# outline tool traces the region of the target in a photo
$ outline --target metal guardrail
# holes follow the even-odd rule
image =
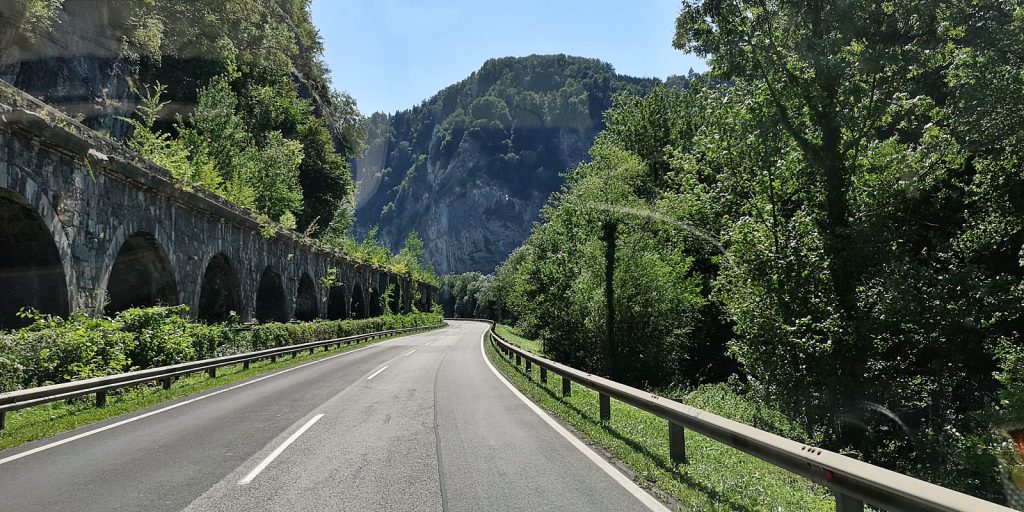
[[[274,348],[241,354],[232,355],[125,373],[26,389],[0,394],[0,430],[4,429],[4,417],[6,412],[95,393],[97,407],[106,405],[107,392],[115,389],[152,382],[161,382],[164,389],[169,389],[173,378],[205,371],[215,378],[217,368],[241,363],[247,370],[251,362],[269,358],[273,363],[281,356],[291,354],[294,358],[300,352],[308,350],[311,355],[318,347],[328,351],[334,345],[341,346],[393,335],[438,328],[444,324],[390,330]]]
[[[571,368],[521,349],[500,338],[494,330],[494,321],[474,320],[490,324],[489,336],[494,347],[519,366],[525,360],[525,370],[532,379],[532,365],[539,366],[540,382],[546,383],[549,371],[561,376],[563,396],[571,396],[571,384],[575,382],[599,393],[600,416],[603,422],[611,419],[610,399],[613,398],[667,420],[670,457],[674,464],[687,464],[684,434],[686,428],[829,488],[836,497],[837,512],[862,512],[866,503],[884,510],[903,511],[982,512],[1012,512],[1012,509],[879,467],[833,452],[804,444],[635,388]]]

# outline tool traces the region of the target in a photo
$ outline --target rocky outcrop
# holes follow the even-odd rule
[[[89,1],[68,1],[56,10],[51,29],[32,36],[25,34],[23,26],[6,23],[0,24],[0,39],[3,43],[3,50],[0,54],[0,79],[81,120],[90,127],[119,138],[126,134],[127,126],[119,117],[129,116],[136,106],[128,84],[131,68],[121,51],[125,28],[124,9],[110,0]]]
[[[418,107],[389,116],[377,114],[371,118],[368,150],[353,166],[358,180],[356,230],[360,236],[377,226],[379,239],[397,251],[409,233],[416,232],[424,241],[426,259],[441,274],[475,271],[489,273],[527,238],[550,194],[562,187],[563,173],[585,160],[597,134],[603,128],[602,115],[618,92],[643,94],[659,83],[655,80],[637,79],[615,74],[610,65],[591,59],[553,55],[491,60],[469,78],[442,91]]]

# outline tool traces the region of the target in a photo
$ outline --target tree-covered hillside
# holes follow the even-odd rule
[[[659,81],[617,75],[611,65],[597,60],[561,55],[535,55],[530,57],[491,59],[468,78],[445,89],[417,107],[391,115],[375,114],[369,120],[368,150],[356,163],[358,187],[357,231],[364,233],[379,225],[379,239],[393,246],[403,240],[409,232],[419,232],[425,243],[427,259],[441,274],[474,270],[489,272],[525,239],[548,195],[562,186],[562,173],[584,160],[595,136],[604,126],[602,117],[616,94],[646,95]]]

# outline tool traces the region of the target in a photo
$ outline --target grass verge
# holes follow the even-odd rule
[[[646,488],[654,488],[676,501],[675,508],[685,510],[742,512],[752,511],[835,511],[834,499],[824,487],[809,482],[786,471],[691,431],[686,431],[687,464],[675,467],[669,459],[666,422],[655,416],[612,399],[611,422],[599,421],[598,393],[579,385],[573,385],[571,397],[561,398],[561,377],[549,372],[548,384],[540,384],[537,369],[528,377],[524,368],[505,358],[487,342],[487,355],[495,366],[524,394],[571,426],[585,438],[602,447],[632,470],[639,485]],[[750,404],[722,384],[702,387],[688,395],[686,402],[698,407],[716,405],[713,412],[750,424],[781,421],[754,404]]]
[[[241,364],[217,368],[217,377],[211,378],[205,373],[192,374],[175,380],[170,389],[166,390],[155,384],[110,391],[106,407],[95,407],[92,394],[70,402],[55,402],[6,413],[6,428],[0,432],[0,450],[5,450],[81,427],[99,421],[215,388],[232,384],[254,377],[379,343],[391,339],[420,333],[401,334],[333,349],[329,351],[318,350],[313,355],[303,351],[297,357],[281,356],[274,364],[267,360],[253,361],[247,371]]]
[[[498,335],[509,343],[523,349],[542,356],[545,355],[541,341],[532,340],[522,337],[515,328],[501,324],[496,324],[496,331]]]

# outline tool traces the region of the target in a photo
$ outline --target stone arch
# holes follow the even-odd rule
[[[200,292],[196,314],[199,319],[206,322],[215,323],[226,321],[230,318],[232,312],[239,314],[241,306],[241,289],[239,279],[230,259],[224,253],[220,252],[213,255],[208,261],[201,279]]]
[[[109,316],[129,308],[177,304],[179,295],[174,273],[166,251],[155,235],[144,230],[132,234],[121,244],[109,272],[106,289],[107,302],[104,308],[104,313]]]
[[[369,317],[377,317],[383,315],[384,311],[381,302],[382,294],[379,283],[377,285],[371,288],[370,291],[368,304],[369,308]]]
[[[328,293],[326,309],[326,318],[332,320],[345,319],[349,317],[347,309],[345,287],[341,285],[337,285],[330,288]]]
[[[417,309],[424,312],[430,311],[433,305],[432,302],[431,289],[429,286],[422,284],[417,284],[420,294]]]
[[[357,319],[362,319],[367,317],[367,306],[363,290],[360,284],[357,281],[353,286],[350,318]]]
[[[24,307],[33,308],[43,313],[66,316],[70,313],[69,289],[66,269],[59,245],[59,240],[52,230],[55,225],[47,223],[38,206],[49,206],[44,204],[34,205],[22,195],[8,189],[0,188],[0,281],[0,329],[18,328],[28,324],[27,320],[18,317],[17,313]],[[63,230],[58,227],[58,233],[63,234]]]
[[[313,279],[306,272],[299,281],[295,301],[294,314],[294,318],[301,321],[311,321],[315,319],[319,316],[319,307],[317,291]]]
[[[95,301],[88,307],[97,314],[103,314],[105,310],[104,306],[108,297],[108,287],[112,274],[113,268],[121,249],[130,237],[138,233],[149,233],[157,240],[166,255],[175,254],[172,239],[162,225],[152,217],[142,216],[127,216],[126,220],[122,223],[110,238],[110,242],[99,268],[101,273],[95,284]]]
[[[279,272],[273,266],[267,266],[261,275],[257,291],[255,315],[257,320],[262,323],[273,322],[288,322],[287,300],[282,278]]]
[[[403,295],[401,282],[396,279],[391,279],[389,285],[389,290],[390,294],[388,306],[390,313],[397,314],[401,313],[401,309],[402,297]]]

